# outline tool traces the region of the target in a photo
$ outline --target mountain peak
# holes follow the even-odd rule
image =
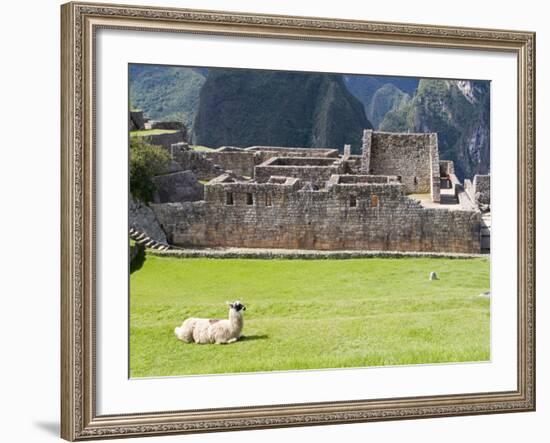
[[[344,144],[350,144],[358,151],[363,129],[373,127],[366,117],[362,104],[346,89],[342,75],[293,72],[245,70],[231,69],[218,69],[210,71],[201,90],[199,105],[193,131],[195,144],[215,147],[227,144],[236,146],[269,145],[343,149]]]

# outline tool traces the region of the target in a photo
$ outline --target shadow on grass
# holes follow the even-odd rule
[[[143,265],[146,259],[145,248],[142,246],[137,244],[132,247],[137,248],[137,251],[131,260],[130,265],[130,274],[142,268]]]
[[[243,336],[238,340],[241,341],[248,341],[261,340],[268,339],[269,337],[268,335],[264,334],[262,335],[251,335]]]

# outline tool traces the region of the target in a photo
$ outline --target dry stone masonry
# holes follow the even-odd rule
[[[477,202],[484,205],[490,205],[490,175],[475,175],[473,181],[474,196],[476,201]]]
[[[168,132],[155,134],[151,134],[142,136],[143,140],[152,145],[161,146],[167,149],[170,149],[171,145],[180,143],[185,142],[186,131],[182,130],[178,130],[174,132]]]
[[[156,176],[153,179],[156,189],[154,195],[153,202],[158,203],[193,201],[203,200],[204,196],[204,185],[199,182],[196,176],[192,171],[184,170]]]
[[[224,147],[211,151],[197,152],[184,145],[172,147],[173,158],[183,169],[192,171],[202,180],[209,180],[204,186],[204,199],[196,201],[176,192],[158,199],[151,207],[170,244],[186,248],[225,247],[297,249],[326,251],[343,250],[480,253],[482,220],[480,211],[456,177],[452,161],[439,159],[436,134],[387,133],[365,130],[362,155],[352,155],[347,148],[341,157],[336,149],[319,149],[255,146],[246,148]],[[184,177],[175,175],[160,179],[182,183]],[[476,183],[480,193],[489,186],[479,178]]]
[[[433,201],[439,202],[439,184],[440,176],[439,157],[436,133],[423,133],[419,134],[376,132],[369,130],[365,130],[363,140],[362,165],[361,169],[363,173],[380,175],[389,174],[401,176],[406,192],[416,194],[431,193]]]

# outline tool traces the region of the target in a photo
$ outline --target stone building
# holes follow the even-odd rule
[[[173,150],[174,160],[204,179],[210,180],[204,185],[204,199],[199,201],[177,201],[151,205],[169,242],[179,247],[231,247],[336,250],[376,250],[481,253],[482,214],[476,203],[457,179],[451,161],[439,159],[437,134],[384,133],[367,130],[364,133],[362,155],[351,155],[348,147],[341,156],[336,149],[314,149],[256,146],[246,148],[226,147],[202,153],[186,149]]]

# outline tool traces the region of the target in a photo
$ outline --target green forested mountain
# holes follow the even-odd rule
[[[192,127],[196,111],[198,107],[198,99],[201,87],[204,83],[207,70],[199,68],[194,68],[131,64],[129,72],[129,78],[130,100],[133,107],[143,110],[148,117],[155,120],[172,120],[183,121],[188,128]]]
[[[400,101],[406,97],[404,94],[411,96],[414,94],[418,85],[419,78],[382,76],[358,75],[345,75],[344,80],[348,89],[354,96],[360,100],[364,107],[367,117],[373,124],[375,128],[377,128],[385,113],[394,108],[387,108],[388,105],[396,106],[400,104]],[[381,108],[373,103],[374,98],[382,106]]]
[[[199,105],[193,129],[194,143],[214,147],[225,145],[243,146],[264,145],[343,148],[344,144],[351,144],[357,153],[360,147],[363,129],[372,127],[365,115],[363,106],[347,89],[341,75],[272,71],[261,71],[226,69],[210,70],[200,94]]]
[[[454,161],[457,174],[460,178],[468,178],[477,173],[489,173],[490,161],[490,87],[487,81],[468,81],[424,79],[419,82],[417,93],[412,99],[387,114],[379,125],[379,129],[385,131],[437,132],[439,144],[440,158]]]

